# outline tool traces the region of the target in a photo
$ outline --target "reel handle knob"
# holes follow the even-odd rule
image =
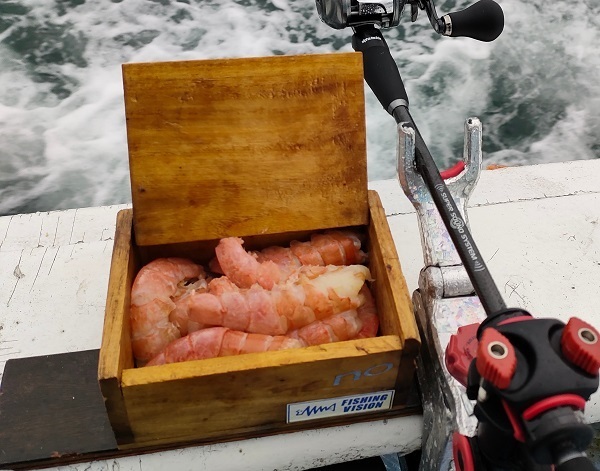
[[[481,0],[464,10],[444,15],[439,21],[445,25],[445,30],[442,34],[453,37],[470,37],[477,40],[487,42],[493,41],[502,33],[504,26],[504,15],[501,7],[493,0]]]

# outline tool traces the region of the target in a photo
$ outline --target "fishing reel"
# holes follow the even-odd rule
[[[368,24],[376,24],[384,28],[396,27],[399,23],[401,14],[404,8],[405,0],[381,0],[377,1],[367,0],[316,0],[317,11],[322,21],[334,29],[342,29],[349,26],[353,27]]]
[[[411,21],[416,21],[419,10],[425,10],[433,29],[440,34],[453,37],[464,36],[487,42],[492,41],[500,35],[503,29],[504,19],[501,7],[492,0],[481,0],[462,11],[446,14],[439,19],[433,0],[316,0],[316,5],[319,16],[323,22],[335,29],[342,29],[348,27],[358,27],[368,25],[375,25],[381,28],[391,28],[399,25],[401,15],[406,5],[410,5],[411,11]]]

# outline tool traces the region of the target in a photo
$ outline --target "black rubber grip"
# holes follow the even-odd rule
[[[595,467],[591,460],[584,456],[580,456],[570,460],[556,467],[556,471],[596,471]]]
[[[502,32],[504,27],[504,15],[501,7],[494,0],[481,0],[466,9],[458,12],[448,14],[451,20],[452,26],[452,31],[446,35],[454,37],[470,37],[477,40],[488,42],[495,40]]]
[[[364,27],[362,28],[357,28],[352,40],[352,45],[355,51],[362,52],[363,56],[364,74],[365,80],[380,102],[385,110],[391,114],[394,109],[390,109],[390,105],[398,100],[404,100],[407,107],[408,105],[408,97],[396,63],[391,55],[389,48],[380,31],[373,27]]]

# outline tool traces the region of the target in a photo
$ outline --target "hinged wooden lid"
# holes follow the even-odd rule
[[[368,218],[364,91],[361,54],[356,53],[134,64],[123,65],[123,72],[135,234],[137,245],[153,245],[214,239],[227,236],[240,236],[367,224]]]

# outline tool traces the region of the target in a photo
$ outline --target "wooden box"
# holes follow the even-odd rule
[[[367,188],[366,149],[362,60],[359,53],[334,54],[123,65],[123,71],[133,208],[118,213],[99,366],[99,383],[120,448],[159,446],[175,443],[220,441],[416,412],[407,407],[407,398],[414,385],[414,362],[420,343],[409,295],[379,196]],[[351,227],[364,233],[372,278],[370,285],[381,317],[379,337],[276,352],[259,353],[135,369],[129,334],[130,287],[137,272],[145,263],[162,256],[183,256],[206,264],[221,236],[242,236],[248,250],[304,239],[318,230]],[[389,409],[340,415],[323,413],[332,408],[317,401],[387,391]],[[289,412],[295,407],[300,421]]]

